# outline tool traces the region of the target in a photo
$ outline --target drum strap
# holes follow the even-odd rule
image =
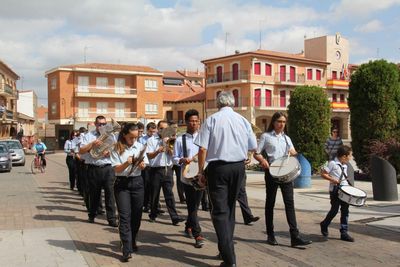
[[[187,151],[186,140],[186,134],[183,134],[182,136],[183,152],[183,157],[186,158],[187,158],[188,155]]]
[[[347,176],[344,172],[344,168],[339,164],[336,164],[340,167],[341,171],[341,175],[339,179],[339,181],[341,181],[343,177],[344,177],[351,186],[353,186],[350,181],[349,181]]]
[[[286,150],[285,154],[287,155],[289,154],[289,150],[290,148],[289,144],[287,140],[286,134],[284,133],[283,132],[283,136],[285,140],[286,144]],[[268,162],[268,163],[272,163],[269,157],[268,156],[267,151],[266,153],[265,148],[262,152],[262,154],[264,157]]]

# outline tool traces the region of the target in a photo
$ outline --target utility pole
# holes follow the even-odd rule
[[[90,47],[85,45],[84,48],[84,63],[86,63],[87,59],[86,61],[87,57],[87,55],[86,57],[87,53],[87,49]]]

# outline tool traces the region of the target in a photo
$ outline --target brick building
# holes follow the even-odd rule
[[[297,85],[313,85],[325,88],[327,95],[331,102],[332,114],[331,123],[339,128],[342,139],[350,139],[349,117],[350,113],[347,103],[349,80],[348,82],[349,72],[348,68],[349,54],[348,41],[340,36],[340,33],[333,36],[326,36],[304,40],[304,52],[297,54],[292,54],[273,51],[261,50],[208,59],[202,61],[205,67],[206,81],[205,89],[206,99],[206,115],[208,116],[217,111],[215,98],[222,91],[231,91],[235,98],[235,110],[261,129],[265,131],[274,112],[279,111],[286,111],[290,101],[290,95]]]

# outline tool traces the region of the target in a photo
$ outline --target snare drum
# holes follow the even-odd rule
[[[366,192],[358,188],[348,185],[344,185],[339,187],[338,194],[338,198],[343,201],[349,204],[350,205],[360,207],[364,205],[366,200],[367,196]]]
[[[188,164],[184,165],[183,169],[182,174],[181,182],[187,185],[193,186],[196,190],[202,190],[206,189],[202,187],[199,185],[198,179],[198,175],[199,171],[197,159],[196,161],[192,161]],[[208,166],[207,165],[207,162],[206,162],[204,167]]]
[[[299,176],[301,172],[301,166],[299,162],[296,157],[283,157],[277,159],[270,164],[269,171],[275,182],[282,183],[287,183],[291,182]]]

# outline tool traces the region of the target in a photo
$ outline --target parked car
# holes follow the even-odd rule
[[[9,140],[4,140],[0,141],[0,144],[6,144],[9,150],[11,150],[12,162],[13,166],[17,165],[24,166],[25,164],[25,153],[21,144],[18,140],[11,139]]]
[[[12,168],[12,161],[11,154],[7,146],[3,144],[0,144],[0,171],[6,171],[10,172]]]

